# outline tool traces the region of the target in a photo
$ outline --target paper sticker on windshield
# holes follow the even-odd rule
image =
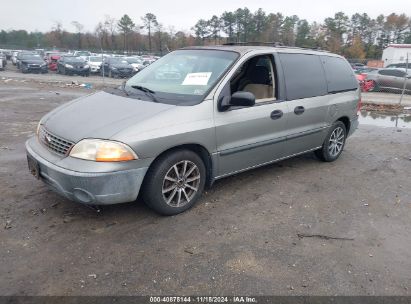
[[[188,73],[185,78],[182,84],[183,85],[207,85],[210,78],[212,74],[212,72],[202,72],[200,73]]]

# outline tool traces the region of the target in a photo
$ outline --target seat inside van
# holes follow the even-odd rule
[[[231,82],[232,93],[239,91],[246,91],[254,94],[257,102],[261,102],[270,99],[275,99],[274,95],[275,89],[275,77],[271,57],[266,55],[253,57],[243,64],[243,65],[237,72]]]

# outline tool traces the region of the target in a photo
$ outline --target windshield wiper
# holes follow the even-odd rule
[[[140,90],[144,92],[148,92],[152,94],[154,94],[156,93],[152,90],[142,86],[136,85],[132,85],[131,87],[135,89],[136,89]]]
[[[154,97],[155,91],[152,90],[143,86],[136,85],[132,85],[131,88],[139,90],[145,93],[145,95],[149,97],[152,101],[157,102],[159,102],[155,96]]]

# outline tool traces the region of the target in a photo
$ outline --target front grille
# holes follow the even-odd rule
[[[30,64],[27,66],[34,68],[38,68],[41,66],[37,64]]]
[[[39,131],[39,138],[40,142],[44,144],[48,149],[60,155],[67,155],[69,151],[74,144],[74,143],[57,136],[53,134],[48,131],[43,127],[41,127]]]

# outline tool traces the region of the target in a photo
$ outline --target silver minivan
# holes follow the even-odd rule
[[[69,199],[86,204],[112,204],[135,201],[139,194],[148,206],[161,214],[170,215],[182,212],[194,205],[206,187],[210,187],[215,180],[261,166],[312,151],[323,161],[334,161],[340,156],[347,138],[358,126],[357,112],[360,101],[360,93],[355,76],[348,62],[340,56],[325,52],[281,47],[232,45],[188,48],[174,51],[156,61],[116,89],[109,89],[74,100],[55,109],[43,117],[39,123],[36,135],[27,141],[26,145],[29,168],[32,174],[43,181],[54,190]]]

